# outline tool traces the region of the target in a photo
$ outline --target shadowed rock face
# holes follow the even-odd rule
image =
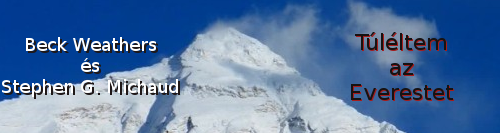
[[[313,81],[304,78],[293,68],[288,66],[284,59],[273,52],[266,46],[258,41],[231,28],[216,28],[197,36],[194,41],[185,51],[166,59],[155,65],[124,72],[117,72],[109,74],[103,79],[94,80],[96,90],[101,91],[107,90],[107,79],[117,80],[124,79],[131,81],[139,79],[147,83],[171,83],[177,79],[180,81],[181,95],[161,95],[157,96],[147,95],[140,96],[124,95],[97,95],[87,96],[80,92],[74,96],[41,96],[34,101],[30,96],[0,103],[0,128],[8,132],[116,132],[171,133],[183,132],[198,133],[223,133],[293,133],[350,132],[386,133],[400,132],[397,128],[385,122],[380,123],[367,116],[362,115],[339,99],[325,95]],[[38,110],[34,112],[29,110]]]

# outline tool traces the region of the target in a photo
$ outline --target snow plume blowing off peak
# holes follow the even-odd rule
[[[339,99],[325,95],[313,81],[301,77],[299,72],[293,68],[288,66],[284,59],[270,50],[267,46],[253,38],[243,34],[233,28],[223,27],[214,27],[196,37],[193,43],[182,53],[165,59],[154,65],[123,72],[110,73],[102,79],[94,80],[96,90],[107,90],[107,79],[126,79],[130,81],[140,79],[145,82],[165,82],[169,83],[178,79],[181,83],[181,95],[93,95],[89,96],[77,91],[77,95],[63,96],[40,96],[35,100],[29,96],[22,96],[17,99],[0,102],[0,129],[4,132],[108,132],[175,133],[275,133],[357,132],[378,133],[388,133],[401,132],[394,126],[385,122],[379,123],[368,116],[362,115]]]

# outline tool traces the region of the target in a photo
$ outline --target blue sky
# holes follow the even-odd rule
[[[435,1],[427,0],[391,1],[387,0],[360,2],[367,6],[368,12],[375,12],[379,9],[392,9],[387,18],[412,18],[431,23],[437,34],[429,37],[444,37],[448,42],[448,51],[420,52],[414,70],[420,82],[429,86],[442,87],[451,86],[455,88],[454,102],[434,102],[430,103],[369,101],[357,102],[350,101],[349,85],[359,82],[368,87],[397,87],[408,86],[408,82],[401,82],[388,76],[386,68],[378,68],[376,63],[371,62],[370,52],[354,50],[342,32],[349,33],[349,25],[353,17],[352,3],[345,1],[195,1],[184,2],[154,1],[149,2],[137,1],[18,1],[8,0],[0,2],[0,54],[3,58],[1,67],[4,72],[0,76],[2,80],[15,80],[28,83],[37,83],[45,79],[49,82],[67,82],[78,83],[84,80],[99,78],[110,72],[130,70],[139,67],[153,64],[184,49],[196,35],[215,23],[239,27],[244,32],[270,43],[271,48],[281,54],[290,54],[284,57],[301,71],[303,75],[318,82],[325,92],[342,99],[363,113],[371,116],[380,121],[389,121],[404,131],[413,132],[500,132],[499,108],[495,94],[500,92],[497,84],[500,80],[499,76],[500,54],[496,51],[500,48],[495,37],[499,36],[500,12],[500,2],[486,1]],[[72,45],[72,38],[90,38],[94,40],[107,41],[120,37],[130,40],[158,41],[159,53],[77,53]],[[256,26],[243,23],[250,19],[262,25],[280,30],[290,28],[279,25],[294,25],[296,21],[298,24],[313,25],[311,29],[304,29],[312,32],[292,34],[284,34],[284,37],[308,35],[303,48],[313,51],[285,51],[294,45],[276,45],[271,43],[284,41],[264,37],[271,33],[264,30],[247,30]],[[67,49],[70,53],[26,53],[25,48],[25,38],[33,38],[38,41],[53,41],[58,37],[69,42]],[[101,63],[102,74],[85,74],[79,68],[85,57]],[[315,62],[312,66],[297,65],[302,62],[306,62],[310,59]],[[362,71],[349,76],[339,70],[354,71]],[[0,94],[0,99],[10,99],[18,96]],[[392,27],[379,24],[382,29],[395,29]],[[285,11],[291,7],[291,14]],[[297,32],[305,31],[298,27]],[[359,62],[348,62],[353,59]]]

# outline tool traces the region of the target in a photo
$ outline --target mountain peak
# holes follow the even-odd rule
[[[259,41],[240,32],[233,28],[221,27],[216,28],[213,28],[205,33],[197,35],[192,44],[180,55],[181,63],[187,70],[198,71],[194,73],[202,78],[235,77],[233,71],[242,71],[234,69],[248,69],[283,74],[299,74],[295,69],[288,66],[283,58],[270,50],[271,49]],[[208,73],[203,76],[203,72]],[[226,78],[222,80],[228,81]]]
[[[214,62],[212,61],[221,62],[232,62],[249,67],[260,69],[280,70],[291,71],[295,71],[288,67],[283,58],[271,51],[268,47],[257,40],[242,33],[233,28],[213,28],[205,33],[197,35],[196,39],[194,41],[181,56],[182,59],[197,62],[203,61]]]

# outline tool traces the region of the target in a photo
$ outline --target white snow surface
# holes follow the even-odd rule
[[[36,100],[28,95],[24,95],[19,98],[0,102],[0,132],[11,133],[37,133],[41,132],[78,133],[94,133],[98,132],[109,133],[123,132],[130,133],[134,132],[149,133],[239,133],[327,133],[331,132],[352,133],[390,133],[401,132],[394,126],[386,122],[378,122],[360,113],[337,98],[325,95],[313,81],[301,77],[299,72],[286,64],[285,60],[256,39],[243,34],[232,28],[215,28],[197,36],[194,41],[184,52],[164,59],[158,64],[129,71],[110,73],[102,79],[94,80],[96,89],[102,95],[86,95],[79,91],[80,85],[76,85],[77,94],[66,96],[57,95],[51,96],[38,95]],[[106,92],[108,79],[118,80],[125,79],[132,81],[139,79],[146,83],[172,83],[179,78],[181,85],[181,95],[110,95]]]

